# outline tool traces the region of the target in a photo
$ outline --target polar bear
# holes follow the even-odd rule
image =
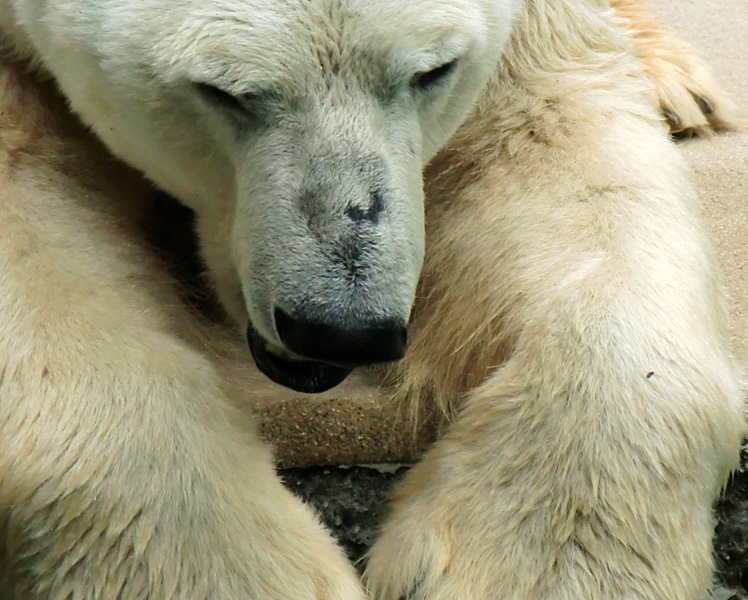
[[[639,59],[650,70],[672,128],[700,131],[734,125],[737,110],[691,55],[680,57],[697,77],[670,79],[672,63],[656,62],[648,44],[677,44],[655,26],[645,29],[638,2],[617,0],[618,18],[604,0],[308,0],[178,0],[171,2],[116,0],[0,0],[0,26],[7,52],[1,62],[0,129],[0,505],[4,530],[2,598],[360,599],[366,596],[353,570],[310,511],[282,487],[249,416],[237,410],[237,398],[251,392],[235,331],[243,332],[260,370],[280,384],[313,393],[335,385],[357,366],[398,360],[387,371],[402,399],[441,407],[454,421],[400,488],[392,514],[368,560],[365,582],[372,599],[703,599],[711,578],[711,504],[736,460],[744,428],[740,369],[730,352],[722,286],[686,169],[668,139]],[[151,184],[112,158],[65,112],[54,86],[109,150],[195,211],[203,258],[233,329],[209,322],[189,310],[137,227]]]

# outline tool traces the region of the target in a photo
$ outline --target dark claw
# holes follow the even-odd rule
[[[679,126],[681,122],[680,119],[674,112],[667,108],[663,108],[663,114],[666,119],[672,128],[675,128]]]
[[[412,585],[405,593],[400,596],[399,600],[413,600],[419,595],[424,583],[426,578],[426,574],[424,573]]]
[[[711,102],[706,97],[700,96],[695,96],[695,99],[701,110],[705,115],[709,115],[714,113],[715,109]]]

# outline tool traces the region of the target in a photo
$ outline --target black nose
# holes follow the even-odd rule
[[[394,320],[377,321],[358,328],[346,328],[326,323],[312,322],[292,317],[280,309],[275,309],[275,323],[278,336],[286,349],[305,358],[332,364],[352,367],[399,360],[405,355],[407,344],[407,331],[403,324]]]

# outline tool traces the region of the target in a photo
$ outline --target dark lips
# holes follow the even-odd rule
[[[247,330],[248,345],[257,366],[261,372],[274,382],[296,391],[310,394],[324,392],[342,383],[353,369],[310,360],[292,360],[279,356],[271,351],[267,342],[250,324]]]

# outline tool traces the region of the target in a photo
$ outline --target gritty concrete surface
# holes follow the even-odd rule
[[[716,506],[717,524],[715,531],[715,554],[718,575],[723,585],[735,593],[735,598],[742,600],[748,599],[748,453],[744,450],[741,456],[741,469],[735,476]]]
[[[318,396],[311,397],[306,395],[283,392],[281,397],[274,396],[256,405],[254,412],[258,415],[262,434],[274,443],[279,467],[298,467],[324,465],[413,462],[435,436],[435,426],[424,421],[415,433],[407,425],[389,395],[389,390],[376,384],[368,374],[354,373],[343,385]]]
[[[284,469],[279,472],[287,487],[317,510],[325,523],[338,540],[352,562],[361,568],[365,552],[374,541],[381,523],[387,514],[389,497],[392,487],[407,473],[408,465],[384,464],[378,465],[347,467],[315,467],[303,469]]]

